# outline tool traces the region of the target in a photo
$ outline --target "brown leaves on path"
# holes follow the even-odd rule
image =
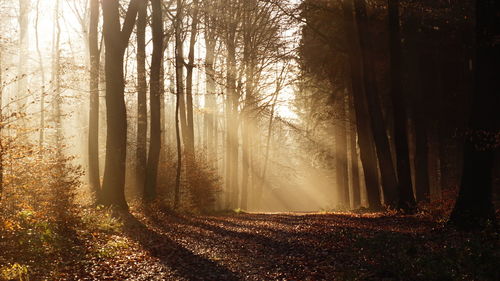
[[[407,216],[383,213],[362,214],[342,213],[320,214],[315,213],[305,214],[289,213],[263,214],[183,215],[161,210],[135,211],[130,214],[120,215],[118,221],[112,217],[105,218],[105,224],[89,223],[77,230],[78,245],[72,248],[73,256],[65,254],[64,267],[58,266],[58,271],[47,275],[56,280],[498,280],[500,264],[498,232],[461,233],[442,226],[423,216]],[[36,274],[30,279],[37,280],[45,275]]]

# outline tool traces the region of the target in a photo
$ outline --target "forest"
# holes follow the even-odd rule
[[[500,280],[500,30],[500,1],[489,0],[0,0],[0,280],[467,280]]]

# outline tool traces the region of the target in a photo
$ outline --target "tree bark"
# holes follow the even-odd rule
[[[228,105],[226,110],[228,110],[227,115],[228,118],[227,123],[227,145],[228,161],[226,164],[228,168],[228,185],[230,192],[230,202],[229,204],[232,208],[236,206],[239,197],[238,176],[238,142],[239,144],[237,115],[238,111],[238,98],[236,90],[236,27],[234,26],[230,28],[227,45],[227,79],[226,83],[227,101],[226,101]]]
[[[52,42],[52,90],[54,95],[53,100],[53,119],[55,122],[54,126],[56,130],[55,137],[55,143],[57,150],[57,154],[58,158],[62,157],[62,128],[61,117],[62,113],[61,108],[62,101],[61,92],[60,62],[60,36],[61,32],[59,20],[60,0],[56,0],[54,8],[54,13],[53,22],[54,26]]]
[[[102,200],[104,205],[111,205],[123,209],[128,209],[124,191],[125,177],[126,146],[127,142],[127,129],[126,110],[124,98],[124,53],[127,46],[129,38],[135,24],[138,8],[138,0],[131,0],[126,15],[122,28],[120,24],[119,5],[118,0],[101,1],[103,16],[103,31],[105,47],[106,102],[107,128],[106,151],[106,157],[102,193]]]
[[[137,39],[137,136],[136,159],[136,188],[140,191],[144,191],[144,186],[146,179],[147,151],[147,116],[147,92],[146,69],[146,42],[147,8],[147,4],[148,0],[138,0],[137,35]]]
[[[27,72],[29,57],[29,24],[30,2],[29,0],[19,0],[19,19],[18,17],[19,25],[19,60],[18,64],[17,85],[17,99],[18,111],[22,113],[25,111],[26,102],[28,86]]]
[[[177,11],[175,25],[175,41],[176,55],[175,53],[176,61],[176,79],[178,95],[179,103],[179,110],[180,126],[182,138],[183,142],[185,146],[189,143],[188,136],[187,128],[186,105],[184,89],[184,63],[185,65],[184,56],[183,41],[182,37],[183,15],[184,13],[182,0],[177,0]]]
[[[186,121],[185,108],[184,95],[183,72],[184,63],[183,52],[183,43],[181,31],[182,27],[182,16],[183,12],[181,0],[177,0],[177,10],[175,26],[175,50],[176,84],[176,99],[175,122],[176,135],[177,153],[177,162],[176,179],[174,195],[174,209],[178,208],[180,204],[180,183],[182,167],[182,150],[181,133],[184,140],[186,136]],[[183,142],[186,144],[186,141]]]
[[[150,92],[150,103],[151,117],[150,121],[151,125],[150,134],[150,144],[148,157],[146,183],[145,182],[144,198],[146,201],[150,201],[156,197],[156,182],[161,143],[161,137],[160,94],[160,78],[163,56],[163,24],[161,0],[152,0],[152,24],[153,46],[153,51],[151,61]]]
[[[243,62],[245,69],[245,94],[244,107],[242,111],[241,125],[242,139],[242,172],[241,195],[241,208],[246,210],[248,207],[248,200],[249,184],[251,164],[251,146],[252,142],[251,137],[253,130],[253,122],[252,115],[255,109],[254,88],[254,78],[253,80],[255,62],[254,57],[255,56],[251,31],[252,25],[252,16],[251,12],[256,9],[256,3],[253,1],[247,1],[244,3],[243,22]]]
[[[340,93],[337,108],[337,115],[336,115],[338,119],[335,125],[336,128],[335,133],[335,137],[336,143],[335,147],[336,167],[336,172],[337,188],[339,196],[339,203],[342,208],[349,208],[350,203],[349,194],[348,176],[347,143],[347,133],[346,129],[347,117],[345,113],[345,93]]]
[[[216,112],[217,114],[216,105],[216,95],[215,72],[214,66],[215,56],[215,38],[210,36],[207,30],[205,38],[206,51],[205,66],[206,84],[205,103],[206,109],[204,115],[205,139],[208,159],[211,164],[215,160],[217,155],[216,139],[217,137],[216,124]]]
[[[186,69],[186,106],[187,122],[186,151],[188,154],[190,159],[194,161],[194,128],[193,105],[193,79],[194,59],[194,55],[196,39],[197,35],[198,15],[198,0],[194,0],[192,4],[193,4],[193,10],[191,28],[189,47],[188,59],[188,63]]]
[[[98,36],[99,10],[99,0],[90,0],[90,7],[89,38],[88,36],[89,44],[90,71],[89,88],[90,95],[89,108],[89,137],[88,141],[89,173],[89,182],[96,202],[100,202],[100,193],[101,189],[99,167],[99,142],[98,140],[99,134],[98,130],[99,126],[99,72],[100,60]]]
[[[45,101],[46,89],[45,85],[46,81],[45,76],[45,70],[43,61],[43,57],[40,46],[39,33],[39,24],[40,10],[39,6],[40,4],[40,0],[38,0],[36,6],[35,32],[36,46],[39,61],[39,65],[41,77],[41,83],[40,106],[40,111],[39,146],[39,151],[41,158],[43,155],[43,150],[45,134]]]
[[[349,52],[348,56],[350,67],[351,80],[352,84],[351,88],[356,120],[356,125],[358,136],[358,143],[360,150],[360,155],[364,176],[367,193],[367,199],[369,207],[373,209],[379,209],[381,206],[377,167],[377,157],[373,142],[371,123],[371,117],[368,108],[367,100],[363,85],[363,65],[361,59],[360,43],[355,35],[359,33],[355,26],[353,0],[343,0],[343,9],[346,20],[345,24],[347,41],[349,46]]]
[[[352,101],[352,97],[348,97],[349,111],[349,124],[350,158],[351,177],[352,199],[352,208],[356,209],[360,206],[361,202],[360,192],[360,188],[358,160],[358,155],[356,137],[357,139],[356,126],[355,108]]]

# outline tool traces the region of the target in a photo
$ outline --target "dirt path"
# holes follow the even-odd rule
[[[109,260],[104,259],[93,261],[85,271],[92,274],[87,279],[174,280],[462,280],[497,280],[499,263],[497,234],[479,235],[466,235],[441,228],[435,223],[416,217],[339,214],[243,214],[220,216],[182,216],[158,212],[152,215],[133,214],[125,220],[124,233],[113,238],[128,245],[126,249]]]

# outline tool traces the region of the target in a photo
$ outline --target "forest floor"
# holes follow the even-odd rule
[[[29,280],[49,279],[54,280],[401,280],[500,280],[500,258],[498,233],[493,231],[465,233],[453,230],[422,215],[409,216],[389,213],[356,214],[350,213],[301,214],[287,213],[270,214],[232,213],[206,216],[192,215],[181,215],[166,211],[135,211],[117,218],[108,211],[89,209],[82,214],[83,222],[71,229],[66,229],[65,239],[54,247],[44,246],[42,252],[24,256],[23,245],[0,240],[0,265],[9,264],[2,269],[3,278],[14,277],[16,270],[20,277],[29,275]],[[8,238],[8,234],[3,233],[1,238]]]

